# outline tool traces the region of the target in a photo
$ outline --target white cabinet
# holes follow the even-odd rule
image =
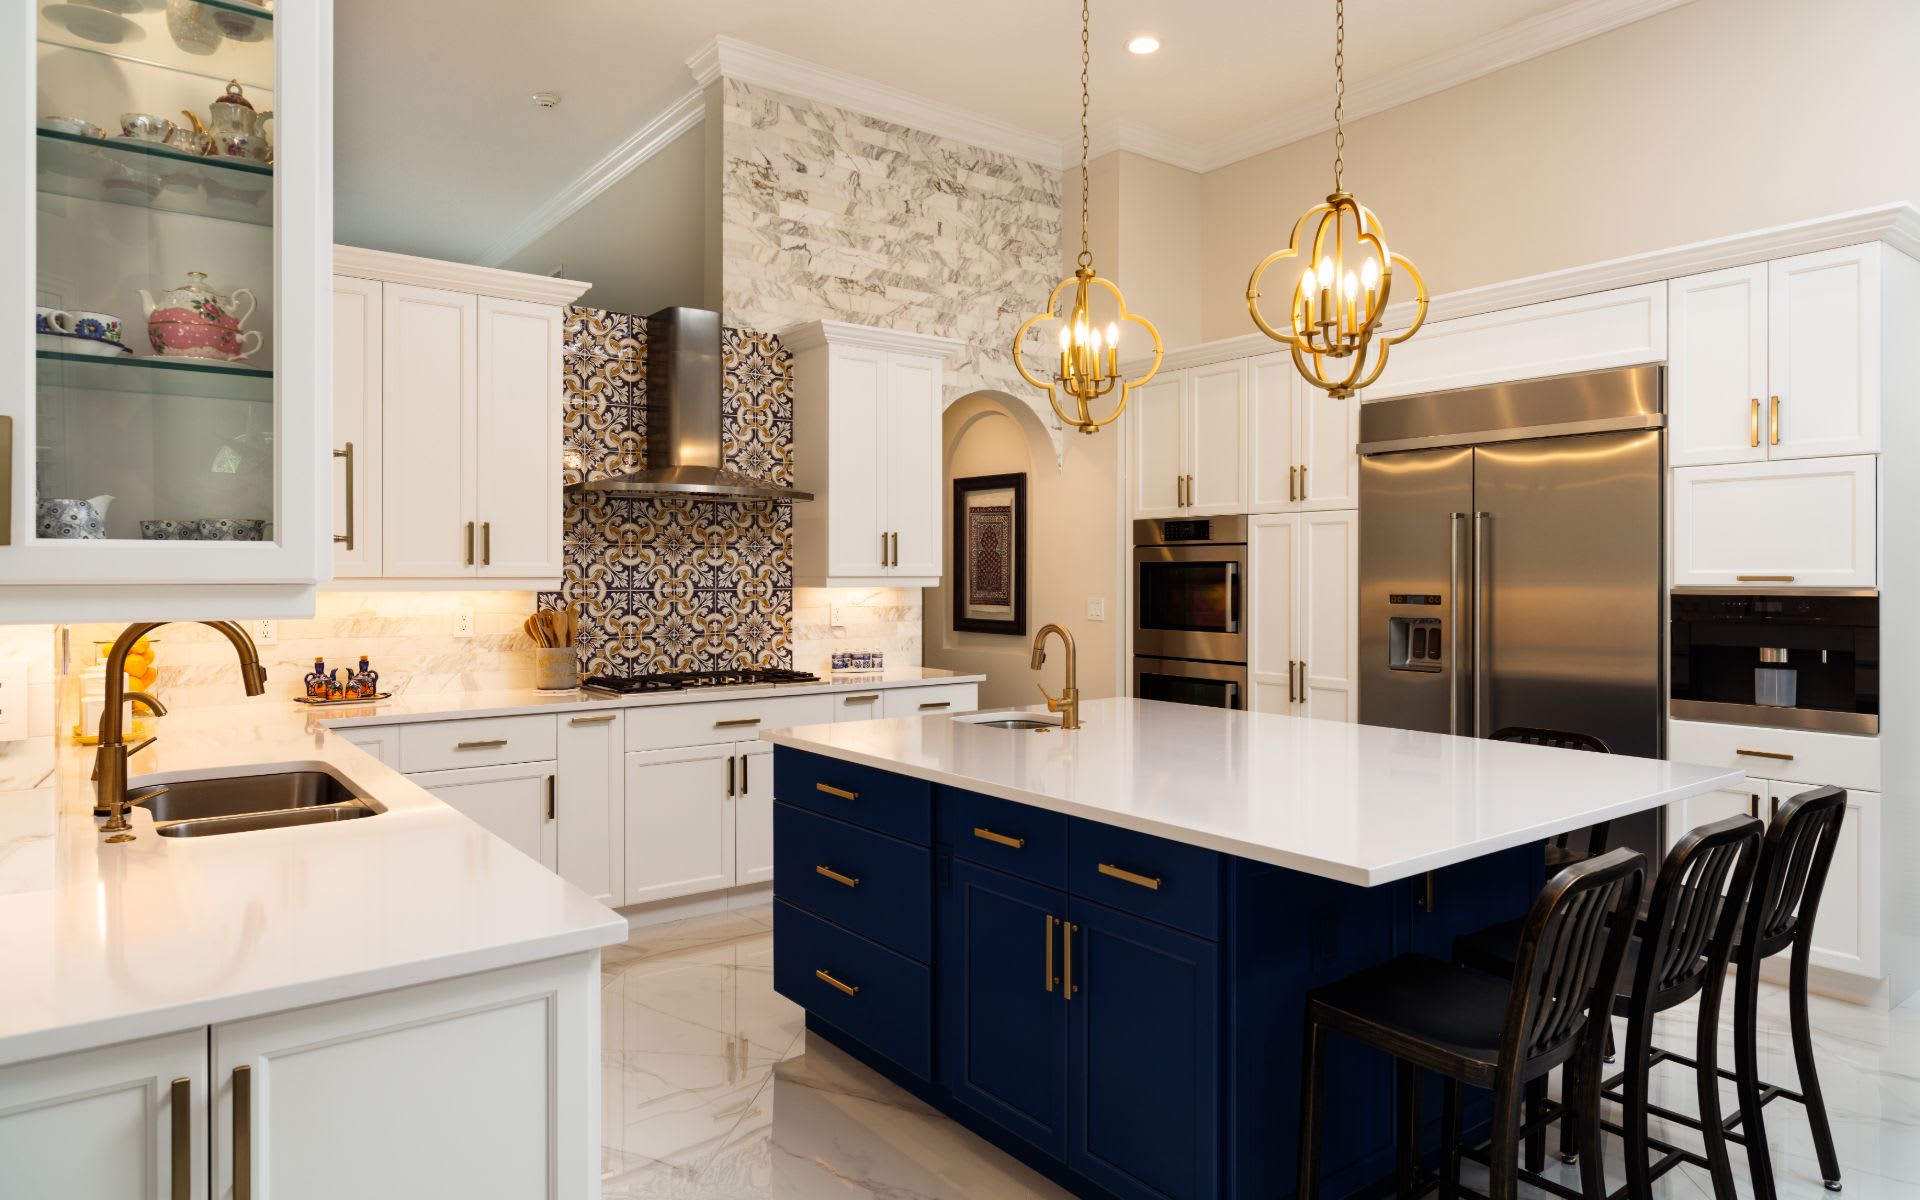
[[[598,1094],[598,955],[588,953],[213,1026],[211,1042],[212,1075],[216,1091],[212,1127],[213,1197],[249,1195],[256,1200],[338,1200],[343,1197],[455,1195],[513,1200],[588,1196],[598,1191],[600,1161]],[[77,1136],[58,1147],[69,1156],[95,1139]],[[119,1190],[112,1196],[163,1195],[158,1191]],[[198,1030],[202,1065],[207,1061],[206,1033]]]
[[[477,436],[477,297],[441,289],[389,284],[383,291],[383,394],[395,400],[383,406],[382,444],[405,448],[405,453],[383,454],[383,575],[413,578],[472,576],[473,568],[474,455]]]
[[[1768,819],[1768,780],[1756,778],[1750,780],[1748,786],[1707,792],[1667,805],[1665,812],[1664,844],[1668,850],[1692,829],[1733,816],[1749,816]]]
[[[558,754],[555,785],[556,869],[563,878],[609,907],[624,903],[624,781],[622,712],[561,714],[558,727]]]
[[[563,575],[562,534],[562,479],[561,310],[556,306],[482,296],[478,303],[478,349],[476,447],[473,462],[475,504],[473,515],[479,524],[478,575],[483,579],[558,579]]]
[[[773,819],[773,745],[764,741],[740,744],[737,757],[739,773],[736,798],[736,850],[735,883],[741,885],[772,881],[774,854]]]
[[[815,495],[814,502],[794,506],[795,582],[803,586],[936,586],[942,573],[941,413],[943,408],[943,360],[961,346],[956,340],[822,321],[785,331],[781,340],[794,355],[794,485]]]
[[[1820,966],[1869,978],[1881,977],[1881,918],[1883,909],[1881,795],[1875,792],[1849,790],[1847,806],[1814,925],[1810,961]],[[1809,785],[1774,782],[1769,789],[1775,806]]]
[[[1669,370],[1670,456],[1674,466],[1831,457],[1879,451],[1883,308],[1881,247],[1876,243],[1830,250],[1673,280],[1669,285]]]
[[[1673,472],[1673,584],[1677,586],[1720,586],[1875,587],[1878,579],[1876,523],[1877,457],[1864,456],[1679,468]]]
[[[889,689],[883,692],[881,715],[888,718],[941,715],[971,712],[977,708],[977,685],[972,683]]]
[[[878,719],[883,715],[883,693],[877,691],[845,693],[834,696],[833,721],[837,723]]]
[[[1248,378],[1246,360],[1234,360],[1175,371],[1135,392],[1127,410],[1131,445],[1133,515],[1137,517],[1238,514],[1247,511],[1247,463]]]
[[[375,577],[381,573],[382,561],[380,524],[382,473],[383,321],[382,288],[378,281],[339,277],[333,278],[333,438],[335,466],[332,527],[334,576],[340,578]]]
[[[1357,508],[1358,501],[1358,400],[1335,398],[1301,379],[1289,353],[1262,355],[1248,362],[1250,473],[1249,511],[1257,513]]]
[[[736,745],[727,743],[687,748],[627,753],[625,775],[625,904],[638,904],[731,887],[736,881],[736,836],[738,768]]]
[[[549,761],[438,771],[410,774],[411,780],[509,844],[553,871],[557,866],[555,764]]]
[[[206,1029],[196,1029],[0,1068],[0,1190],[10,1196],[110,1200],[126,1197],[197,1197],[207,1195],[208,1058]]]
[[[1251,592],[1254,603],[1250,628],[1250,676],[1253,710],[1349,722],[1357,717],[1357,511],[1330,511],[1253,517],[1249,530]]]
[[[385,765],[400,769],[400,730],[393,726],[374,726],[370,727],[352,727],[335,731],[340,737],[363,750]]]

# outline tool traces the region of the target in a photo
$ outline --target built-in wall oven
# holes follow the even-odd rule
[[[1803,589],[1766,593],[1676,588],[1670,603],[1670,713],[1674,718],[1870,735],[1879,733],[1879,596],[1871,589]]]
[[[1246,517],[1234,516],[1136,520],[1134,527],[1133,582],[1135,696],[1236,709],[1245,708],[1247,649],[1247,552]]]

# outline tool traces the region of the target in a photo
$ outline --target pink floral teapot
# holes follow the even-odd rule
[[[221,296],[208,287],[206,274],[190,271],[187,285],[162,292],[158,298],[144,288],[138,291],[147,313],[150,342],[157,354],[231,361],[244,360],[260,348],[264,336],[256,330],[242,330],[241,325],[256,307],[253,293],[245,288],[236,289],[230,296]],[[244,297],[245,309],[237,308]]]

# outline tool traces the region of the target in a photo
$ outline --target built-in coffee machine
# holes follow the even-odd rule
[[[1879,728],[1879,596],[1873,589],[1814,589],[1767,593],[1682,589],[1671,595],[1670,714],[1675,718],[1875,735]]]

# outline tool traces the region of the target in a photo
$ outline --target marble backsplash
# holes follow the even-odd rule
[[[876,649],[883,652],[888,669],[916,668],[922,664],[922,590],[917,588],[881,588],[796,588],[791,638],[794,668],[824,675],[829,671],[833,652],[839,649]]]

